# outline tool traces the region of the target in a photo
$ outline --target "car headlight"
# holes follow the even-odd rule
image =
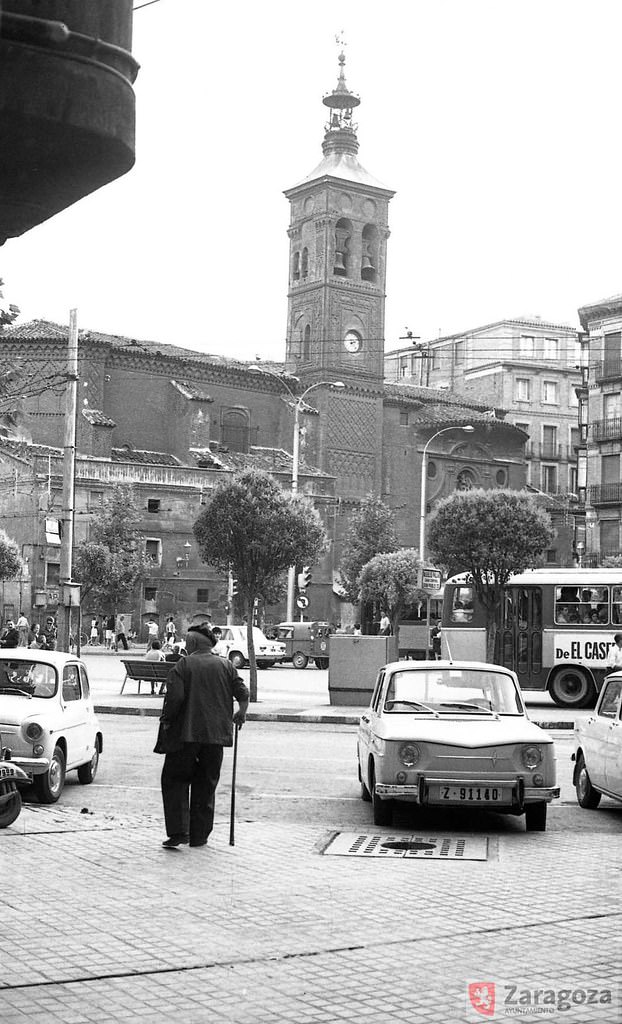
[[[41,737],[43,733],[43,729],[38,723],[34,722],[29,722],[26,726],[24,731],[26,736],[29,741],[33,742],[37,740]]]
[[[543,753],[540,747],[533,745],[522,747],[522,759],[526,768],[530,770],[536,769],[543,759]]]
[[[406,743],[399,746],[398,756],[401,763],[408,767],[412,767],[417,764],[421,756],[420,748],[415,743]]]

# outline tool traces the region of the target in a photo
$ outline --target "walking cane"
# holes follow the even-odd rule
[[[231,794],[230,821],[230,829],[229,846],[235,846],[235,838],[234,834],[235,828],[235,791],[236,779],[237,757],[238,737],[239,727],[236,722],[234,729],[233,764],[232,771]]]

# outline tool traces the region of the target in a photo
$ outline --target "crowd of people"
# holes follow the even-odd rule
[[[56,650],[57,644],[57,626],[54,616],[48,616],[43,626],[36,622],[30,624],[26,616],[21,611],[17,620],[8,619],[0,632],[0,648],[18,648],[16,647],[49,650]]]

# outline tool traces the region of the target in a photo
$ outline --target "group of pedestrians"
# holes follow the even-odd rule
[[[57,645],[57,627],[54,617],[48,616],[43,627],[38,623],[30,624],[26,616],[21,611],[17,620],[9,619],[0,632],[0,648],[18,648],[16,647],[49,650],[55,650]]]

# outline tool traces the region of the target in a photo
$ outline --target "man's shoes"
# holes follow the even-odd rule
[[[203,847],[207,845],[207,840],[202,842],[192,841],[189,844],[190,847],[198,848],[196,847]]]
[[[163,848],[168,849],[174,849],[181,845],[185,845],[189,843],[188,836],[184,835],[175,835],[170,837],[162,843]]]

